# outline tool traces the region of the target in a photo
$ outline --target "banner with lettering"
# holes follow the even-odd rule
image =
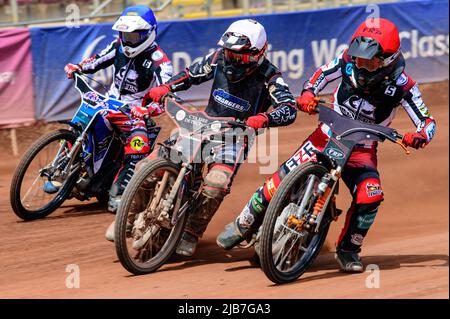
[[[400,32],[402,48],[407,63],[406,72],[418,82],[427,82],[440,81],[449,78],[449,54],[448,1],[407,1],[364,6],[356,6],[308,11],[250,16],[264,25],[268,34],[269,46],[267,56],[281,71],[292,92],[297,96],[300,92],[303,84],[318,67],[330,61],[346,48],[353,33],[359,24],[368,18],[377,14],[396,23]],[[78,28],[63,27],[31,29],[33,54],[34,80],[36,95],[36,119],[54,120],[70,118],[79,98],[70,80],[67,80],[63,70],[65,64],[70,62],[77,63],[101,50],[117,36],[111,29],[111,23],[100,25],[85,25]],[[157,41],[173,62],[175,72],[179,72],[199,58],[218,48],[217,43],[222,34],[232,22],[243,17],[195,20],[165,21],[159,22]],[[211,83],[205,83],[180,94],[181,97],[198,104],[204,104],[209,97]],[[94,79],[109,87],[112,71],[110,67],[93,75]],[[324,92],[329,92],[336,86],[333,82]],[[96,82],[92,82],[93,87],[99,87]]]

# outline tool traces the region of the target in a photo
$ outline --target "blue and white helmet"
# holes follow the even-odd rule
[[[150,46],[155,41],[157,30],[157,22],[154,13],[149,7],[142,5],[127,7],[122,13],[113,26],[112,29],[119,32],[119,37],[121,41],[121,46],[124,54],[129,58],[133,58]]]

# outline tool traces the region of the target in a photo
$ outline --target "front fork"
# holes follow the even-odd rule
[[[319,232],[319,228],[326,210],[330,201],[334,196],[334,192],[342,173],[342,167],[338,166],[329,173],[325,174],[320,181],[319,185],[317,187],[317,192],[314,196],[316,197],[316,202],[314,206],[312,214],[309,218],[308,222],[305,226],[311,227],[311,225],[315,225],[314,232]]]

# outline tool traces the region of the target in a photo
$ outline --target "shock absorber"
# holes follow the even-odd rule
[[[326,174],[322,177],[321,181],[318,186],[317,199],[315,204],[311,215],[309,220],[309,224],[320,223],[321,217],[320,213],[322,212],[324,207],[328,202],[330,198],[330,194],[334,189],[341,174],[342,169],[339,165],[336,169],[332,170],[330,174]]]

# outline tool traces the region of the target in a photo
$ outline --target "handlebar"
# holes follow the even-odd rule
[[[379,133],[381,134],[389,140],[394,143],[398,145],[405,151],[406,155],[410,155],[410,151],[408,150],[406,145],[402,142],[403,138],[403,135],[399,134],[398,132],[394,131],[394,137],[385,134]],[[323,99],[318,99],[317,102],[323,104],[327,105],[334,106],[335,104]],[[317,105],[315,109],[316,113],[319,113],[319,109]]]
[[[238,120],[233,120],[235,121],[230,121],[226,122],[231,126],[234,127],[238,127],[244,129],[248,128],[248,127],[245,123],[245,122]]]

